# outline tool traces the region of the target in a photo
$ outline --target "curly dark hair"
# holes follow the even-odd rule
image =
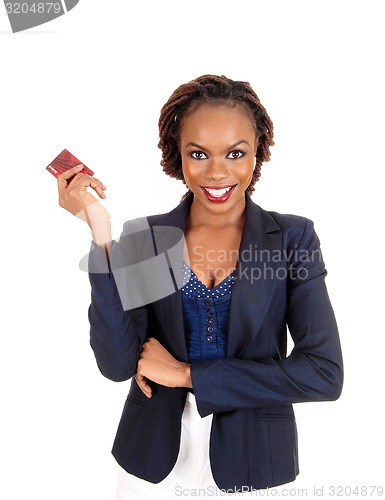
[[[262,163],[270,160],[270,146],[274,146],[273,135],[273,124],[261,102],[249,83],[241,81],[234,81],[224,76],[204,75],[180,86],[175,90],[161,110],[159,121],[159,141],[158,146],[162,152],[161,164],[165,173],[174,178],[181,180],[185,183],[182,170],[182,163],[179,148],[180,133],[184,119],[202,103],[220,104],[225,102],[242,103],[255,126],[256,134],[259,140],[256,155],[256,163],[252,178],[246,192],[251,193],[255,190],[254,186],[261,174]],[[184,197],[190,192],[189,190]]]

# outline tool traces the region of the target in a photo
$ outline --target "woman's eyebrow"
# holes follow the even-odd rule
[[[193,146],[203,151],[209,152],[210,151],[206,148],[194,142],[190,142],[184,147],[187,148]],[[244,143],[250,146],[249,142],[243,138],[232,145],[226,148],[226,150],[230,150],[234,148],[243,143]]]

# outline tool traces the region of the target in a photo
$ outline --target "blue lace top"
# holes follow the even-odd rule
[[[231,294],[234,281],[234,273],[230,274],[220,283],[211,289],[201,282],[185,261],[183,264],[182,298],[185,332],[190,362],[212,359],[223,358],[226,354],[228,328]]]

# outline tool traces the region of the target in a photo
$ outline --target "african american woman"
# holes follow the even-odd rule
[[[270,148],[273,144],[273,123],[249,83],[231,80],[223,76],[205,75],[177,88],[162,109],[159,121],[161,164],[166,174],[182,181],[188,189],[179,205],[168,213],[126,221],[120,240],[112,241],[109,214],[88,187],[104,200],[105,185],[97,179],[81,173],[82,165],[60,175],[58,179],[60,205],[89,224],[93,237],[88,266],[93,296],[89,311],[91,344],[100,370],[104,376],[115,381],[132,380],[113,446],[113,454],[120,466],[116,500],[139,499],[170,499],[188,495],[202,497],[215,494],[215,488],[227,495],[238,491],[249,497],[255,489],[269,488],[293,481],[298,473],[297,434],[292,403],[336,400],[341,392],[343,377],[342,359],[337,325],[325,285],[326,272],[313,224],[308,218],[265,211],[251,200],[251,195],[260,176],[262,163],[270,159]],[[289,330],[294,346],[287,356],[287,334]]]

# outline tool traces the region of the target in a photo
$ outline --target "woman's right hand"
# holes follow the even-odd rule
[[[97,244],[104,244],[111,241],[110,220],[110,216],[108,212],[98,199],[89,192],[87,188],[92,188],[101,199],[107,198],[104,192],[106,188],[101,181],[87,174],[82,174],[81,170],[85,167],[81,164],[64,172],[57,177],[59,198],[59,205],[74,215],[87,223],[93,232],[94,239]]]

